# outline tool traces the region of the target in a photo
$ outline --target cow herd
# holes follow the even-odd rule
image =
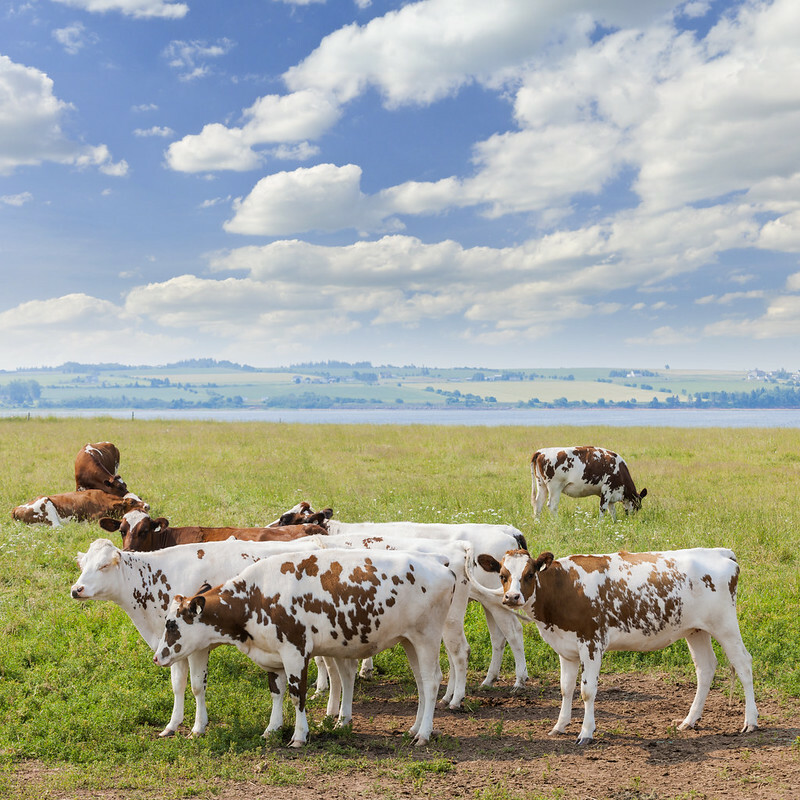
[[[130,492],[118,474],[119,450],[107,441],[82,447],[75,464],[76,492],[39,497],[11,512],[20,522],[58,525],[69,519],[96,520],[105,532],[122,536],[121,548],[105,537],[97,539],[78,558],[80,575],[70,590],[74,600],[111,600],[125,611],[154,654],[154,664],[171,668],[173,712],[161,736],[175,735],[183,720],[187,678],[196,702],[193,736],[207,728],[206,690],[210,649],[227,644],[239,649],[266,671],[273,709],[264,736],[283,727],[283,697],[287,691],[296,715],[290,746],[301,747],[307,740],[306,701],[310,661],[317,664],[317,693],[329,688],[327,711],[341,726],[350,723],[358,659],[362,676],[370,671],[372,656],[399,643],[405,652],[418,689],[418,711],[409,733],[419,745],[431,739],[440,674],[440,649],[443,643],[449,665],[447,686],[441,702],[453,709],[461,707],[466,690],[469,647],[463,623],[469,601],[483,606],[493,654],[483,685],[491,685],[498,677],[506,643],[515,659],[515,688],[527,680],[521,620],[532,622],[560,658],[562,706],[551,735],[567,733],[578,671],[585,714],[577,743],[591,742],[595,728],[594,705],[602,657],[606,650],[652,651],[684,637],[696,667],[697,687],[693,704],[679,728],[693,728],[699,719],[717,666],[711,638],[717,639],[741,681],[745,697],[744,733],[758,728],[751,661],[740,634],[735,608],[739,568],[733,552],[723,548],[555,557],[551,552],[531,556],[522,533],[512,526],[492,524],[346,523],[334,519],[330,508],[317,513],[304,501],[261,528],[172,527],[165,518],[150,518],[148,505]],[[573,497],[599,495],[601,516],[621,502],[626,513],[638,511],[647,490],[637,491],[623,458],[598,446],[539,449],[531,459],[533,517],[538,521],[545,504],[555,514],[561,494]]]

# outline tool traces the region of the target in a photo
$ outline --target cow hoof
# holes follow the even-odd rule
[[[301,748],[305,746],[305,742],[300,740],[296,740],[294,739],[289,743],[288,747],[290,748],[297,749]]]
[[[576,740],[576,744],[580,746],[586,745],[592,743],[593,739],[593,737],[589,736],[591,737],[580,737]]]
[[[168,728],[160,733],[159,734],[159,738],[167,738],[175,736],[176,731]]]
[[[755,724],[745,724],[741,731],[742,734],[746,733],[750,733],[755,731],[758,729],[758,725],[754,723]]]
[[[554,737],[555,736],[562,735],[566,735],[566,731],[555,727],[553,729],[548,732],[548,736]]]
[[[461,701],[455,703],[450,703],[448,707],[452,711],[457,712],[461,712],[465,710]]]

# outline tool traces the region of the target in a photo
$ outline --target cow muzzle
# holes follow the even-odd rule
[[[503,605],[513,608],[522,606],[524,602],[521,592],[506,592],[503,597]]]
[[[84,587],[76,584],[71,587],[71,597],[74,599],[85,599],[83,594],[84,592]]]

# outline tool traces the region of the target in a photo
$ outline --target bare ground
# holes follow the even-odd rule
[[[313,732],[308,747],[298,752],[272,742],[253,758],[252,771],[236,781],[218,782],[197,796],[234,800],[289,800],[377,798],[479,798],[489,800],[671,800],[678,798],[756,800],[797,800],[800,796],[800,710],[794,702],[767,697],[759,697],[760,729],[753,734],[738,734],[743,722],[743,705],[739,697],[729,698],[727,685],[713,688],[696,731],[677,731],[676,724],[686,714],[694,693],[694,682],[657,674],[602,674],[596,709],[597,727],[595,743],[581,747],[575,744],[583,708],[577,697],[569,736],[547,736],[557,716],[560,699],[557,683],[543,687],[534,683],[516,695],[507,686],[469,693],[466,712],[437,711],[435,725],[440,735],[427,746],[414,748],[403,734],[413,720],[417,702],[397,682],[379,681],[365,686],[355,700],[352,734]],[[75,797],[119,800],[142,796],[131,792],[88,790]],[[18,774],[27,781],[46,780],[46,770],[29,763]],[[311,717],[321,716],[317,707]]]

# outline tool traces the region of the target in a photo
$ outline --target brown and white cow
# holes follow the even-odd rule
[[[538,521],[546,501],[551,513],[556,513],[561,493],[570,497],[579,498],[595,495],[600,497],[600,516],[609,511],[612,519],[616,520],[615,503],[622,502],[626,514],[638,511],[641,507],[641,502],[648,492],[645,488],[638,493],[625,462],[616,452],[594,446],[545,447],[533,453],[530,464],[532,479],[531,503],[534,510],[534,519]]]
[[[131,511],[138,510],[143,513],[149,511],[149,505],[132,493],[119,497],[97,489],[40,496],[26,504],[15,507],[12,511],[12,518],[28,524],[43,524],[56,527],[71,521],[95,520],[103,517],[119,518]]]
[[[318,525],[304,524],[275,527],[260,527],[250,528],[187,526],[181,527],[171,527],[167,519],[162,517],[154,519],[142,511],[135,511],[125,515],[122,519],[104,518],[99,521],[100,527],[109,532],[119,531],[123,539],[123,549],[127,551],[150,552],[182,544],[222,541],[232,537],[237,539],[249,541],[291,541],[311,535],[326,535],[326,530]]]
[[[454,573],[437,556],[388,551],[324,550],[269,557],[243,570],[237,577],[189,597],[174,596],[168,611],[163,635],[155,649],[154,662],[165,667],[198,651],[220,644],[234,645],[270,674],[270,686],[287,685],[296,716],[291,747],[305,744],[308,732],[305,704],[309,660],[315,656],[349,659],[371,656],[398,643],[403,646],[415,676],[419,697],[417,717],[409,732],[422,745],[431,737],[437,690],[441,677],[439,650],[456,583]]]
[[[596,555],[575,555],[555,560],[553,554],[546,551],[534,560],[526,550],[509,551],[500,563],[489,554],[480,554],[476,561],[486,570],[497,570],[503,587],[497,592],[509,608],[523,610],[532,617],[542,637],[560,657],[562,702],[559,717],[550,735],[565,733],[571,719],[572,701],[578,670],[582,669],[581,691],[585,712],[577,744],[591,742],[595,728],[594,706],[602,657],[606,650],[652,651],[666,647],[681,638],[685,639],[696,668],[697,690],[689,711],[679,729],[693,728],[701,716],[717,665],[711,638],[716,638],[740,678],[745,694],[745,718],[742,733],[756,730],[758,714],[754,694],[751,657],[742,641],[735,609],[739,567],[732,550],[699,548],[674,551]],[[477,584],[478,591],[490,591]]]
[[[127,494],[128,490],[126,484],[117,472],[119,467],[120,455],[118,448],[112,442],[101,442],[97,443],[87,443],[78,453],[75,460],[75,475],[76,491],[96,489],[121,497]]]

